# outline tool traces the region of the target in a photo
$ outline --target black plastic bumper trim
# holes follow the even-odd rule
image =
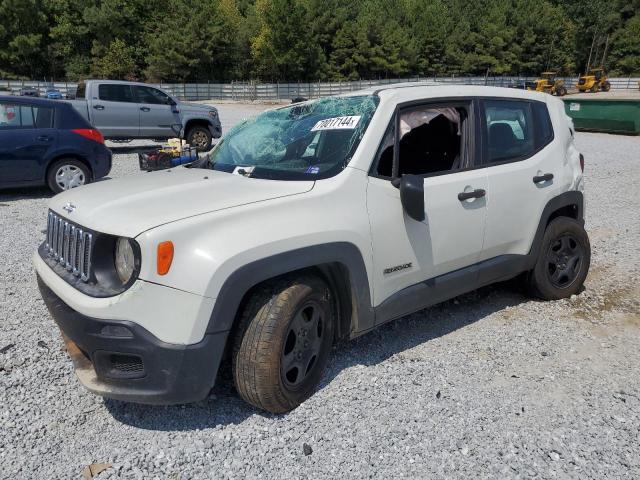
[[[179,345],[163,342],[141,326],[129,321],[96,319],[80,314],[65,303],[38,277],[38,286],[49,311],[61,330],[81,383],[92,392],[109,398],[138,403],[163,405],[188,403],[205,399],[214,384],[227,340],[228,332],[206,334],[201,342],[191,345]],[[100,359],[106,352],[121,355],[140,356],[144,365],[144,376],[140,378],[109,378],[113,375]],[[106,326],[126,327],[133,335],[126,337],[105,335],[102,330]]]

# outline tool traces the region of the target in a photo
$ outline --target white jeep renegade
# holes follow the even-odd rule
[[[334,341],[356,337],[386,322],[488,284],[524,274],[535,296],[554,300],[580,292],[590,264],[590,243],[583,227],[583,159],[574,146],[572,124],[565,115],[562,102],[549,95],[507,89],[466,86],[393,85],[392,86],[292,105],[264,113],[231,129],[202,164],[93,184],[55,196],[50,202],[47,237],[34,257],[41,293],[64,336],[80,381],[91,391],[108,397],[142,403],[185,403],[205,399],[214,384],[221,361],[229,359],[237,392],[249,403],[272,412],[289,412],[312,394],[321,377]]]

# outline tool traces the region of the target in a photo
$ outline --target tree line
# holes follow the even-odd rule
[[[178,82],[247,80],[280,81],[354,80],[410,76],[477,75],[535,75],[548,68],[570,76],[584,71],[588,63],[599,67],[603,60],[612,74],[625,75],[640,74],[640,0],[222,0],[0,0],[0,79],[74,80],[93,77],[119,79]]]

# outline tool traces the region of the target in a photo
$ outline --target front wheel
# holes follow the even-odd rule
[[[195,147],[198,152],[204,152],[210,150],[212,142],[212,135],[208,128],[203,126],[195,126],[190,129],[187,134],[186,138],[186,142],[193,147]]]
[[[589,238],[583,226],[576,220],[566,217],[558,217],[548,225],[543,238],[537,261],[534,268],[528,275],[529,285],[533,294],[538,297],[547,300],[555,300],[569,297],[580,291],[586,278],[589,269],[591,253]]]
[[[273,413],[282,413],[292,410],[313,394],[321,378],[328,359],[333,339],[334,325],[332,299],[328,285],[318,277],[305,275],[297,278],[288,278],[267,283],[260,287],[251,295],[241,316],[239,328],[234,344],[232,364],[234,381],[237,391],[246,402]]]
[[[605,82],[602,88],[602,89],[604,92],[608,92],[609,91],[611,87],[610,82],[606,81],[608,82]]]
[[[91,181],[91,173],[88,167],[82,162],[76,159],[70,158],[58,160],[49,167],[47,174],[47,183],[50,189],[56,194],[61,192],[87,184]]]

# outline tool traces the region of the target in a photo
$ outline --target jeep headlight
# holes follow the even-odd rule
[[[117,274],[122,284],[127,284],[131,279],[135,270],[135,256],[133,248],[129,239],[121,237],[117,239],[115,249],[115,266]]]
[[[213,118],[215,118],[219,115],[218,114],[216,110],[210,110],[209,112],[209,116]]]

